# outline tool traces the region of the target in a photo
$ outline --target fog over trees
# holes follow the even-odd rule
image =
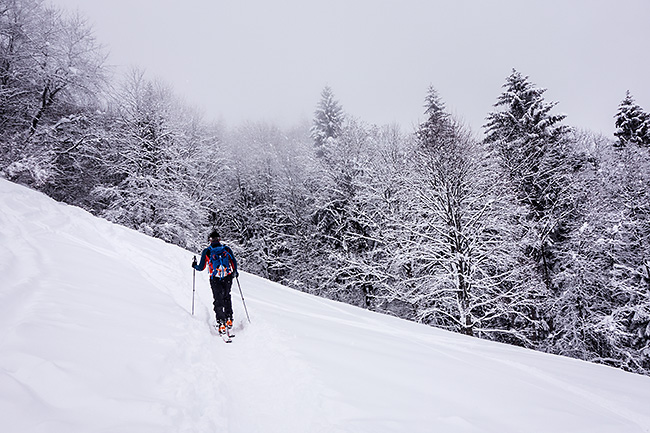
[[[328,85],[314,104],[313,123],[286,128],[256,121],[228,128],[206,120],[168,87],[136,69],[116,78],[105,64],[106,53],[83,18],[49,6],[41,0],[0,0],[0,176],[40,190],[60,201],[80,206],[99,216],[197,252],[211,229],[217,227],[239,257],[242,269],[300,290],[465,334],[605,364],[643,374],[650,374],[650,116],[623,87],[620,107],[611,107],[616,134],[610,138],[569,125],[570,117],[554,112],[556,102],[544,100],[545,91],[520,71],[511,71],[481,131],[472,131],[448,113],[434,86],[422,91],[424,122],[410,132],[393,125],[371,125],[347,112]]]

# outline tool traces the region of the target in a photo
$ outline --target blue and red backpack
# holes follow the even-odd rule
[[[224,245],[219,245],[215,247],[208,245],[208,261],[210,273],[210,276],[214,278],[224,278],[235,271],[234,259],[228,247]]]

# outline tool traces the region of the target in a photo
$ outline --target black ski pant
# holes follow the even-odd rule
[[[214,307],[217,323],[225,323],[227,318],[232,318],[233,314],[231,298],[232,275],[229,275],[223,278],[211,278],[210,283],[214,300]]]

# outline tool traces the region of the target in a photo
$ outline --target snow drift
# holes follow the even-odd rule
[[[611,368],[462,336],[303,294],[243,272],[240,279],[252,323],[247,322],[237,287],[232,287],[236,321],[234,343],[227,345],[211,332],[211,297],[206,272],[196,274],[196,313],[192,317],[192,253],[94,217],[77,208],[60,204],[36,192],[0,179],[0,430],[5,433],[143,432],[446,432],[545,432],[650,432],[650,378]]]

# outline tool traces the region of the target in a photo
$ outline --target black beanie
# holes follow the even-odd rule
[[[220,235],[218,231],[217,230],[213,230],[208,237],[208,239],[220,239]]]

